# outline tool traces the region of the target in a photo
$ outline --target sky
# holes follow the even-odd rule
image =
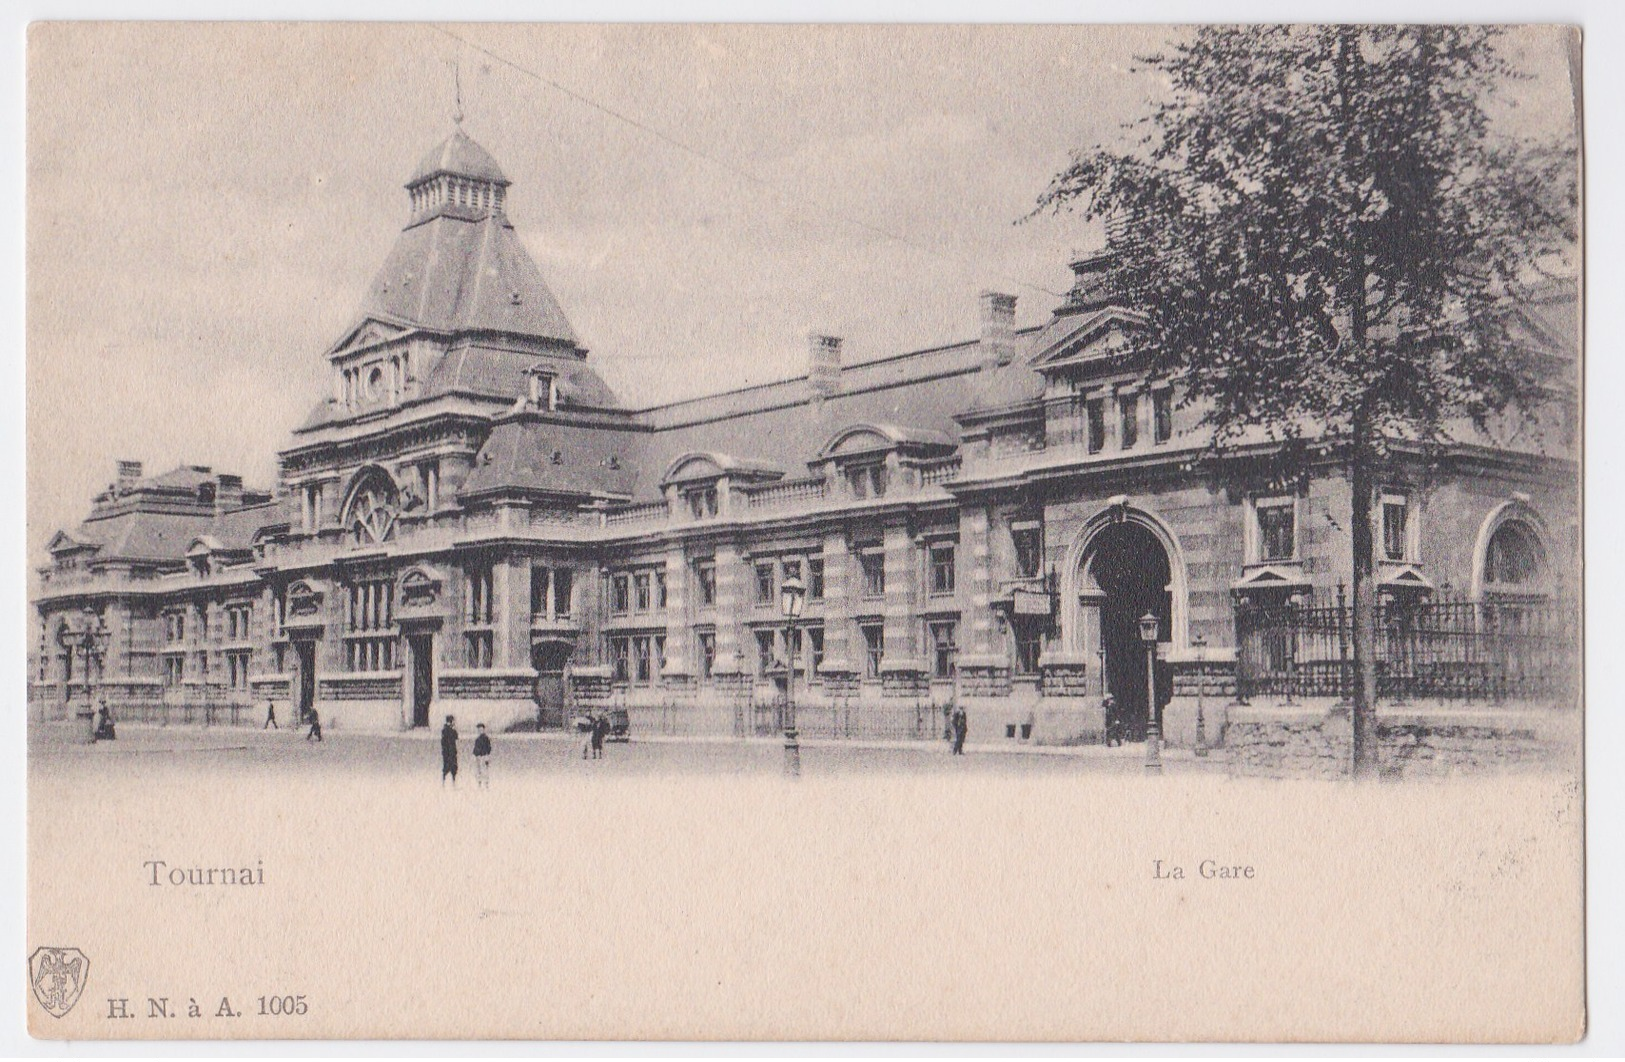
[[[509,215],[608,385],[632,408],[802,373],[809,331],[842,335],[851,362],[976,336],[978,292],[989,288],[1018,294],[1018,325],[1042,322],[1069,284],[1068,261],[1099,246],[1100,235],[1075,215],[1027,216],[1073,149],[1111,140],[1161,89],[1133,60],[1178,34],[1168,27],[892,27],[114,24],[38,25],[30,31],[27,130],[28,549],[35,564],[53,530],[78,522],[121,458],[143,460],[150,475],[185,462],[243,474],[252,485],[273,485],[276,452],[328,389],[325,352],[353,323],[363,293],[407,217],[404,179],[452,128],[460,81],[464,129],[492,153],[510,178]],[[1558,34],[1526,39],[1517,57],[1536,77],[1514,89],[1508,121],[1537,127],[1572,115]]]

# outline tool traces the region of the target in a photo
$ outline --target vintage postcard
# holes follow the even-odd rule
[[[45,1040],[331,1038],[1572,1042],[1586,1033],[1582,806],[1580,34],[1559,26],[894,26],[54,23],[29,29],[27,99],[27,640],[27,994],[27,1029]]]

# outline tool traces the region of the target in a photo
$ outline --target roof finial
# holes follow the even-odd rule
[[[459,128],[463,120],[463,108],[460,79],[460,55],[454,62],[455,100],[454,122]]]

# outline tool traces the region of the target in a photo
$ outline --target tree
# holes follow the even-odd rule
[[[1300,465],[1329,450],[1348,468],[1353,556],[1353,768],[1357,777],[1375,772],[1376,621],[1372,514],[1374,477],[1393,448],[1439,446],[1464,421],[1482,432],[1497,420],[1527,416],[1539,403],[1543,369],[1511,329],[1508,310],[1533,281],[1568,270],[1577,237],[1578,170],[1569,133],[1544,143],[1499,134],[1487,105],[1521,76],[1497,48],[1500,31],[1485,27],[1408,26],[1204,27],[1164,52],[1139,60],[1167,86],[1164,99],[1126,128],[1126,144],[1080,151],[1039,200],[1039,209],[1079,209],[1107,224],[1120,296],[1148,314],[1147,344],[1157,369],[1185,380],[1185,401],[1202,407],[1214,457],[1261,438],[1277,444],[1276,458]]]

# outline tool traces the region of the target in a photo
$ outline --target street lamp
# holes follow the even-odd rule
[[[800,754],[793,693],[795,654],[795,622],[802,614],[806,593],[805,585],[798,576],[790,575],[781,583],[781,609],[785,619],[786,684],[783,723],[785,758],[785,773],[787,777],[795,778],[800,776]]]
[[[1194,754],[1198,757],[1207,757],[1209,753],[1206,740],[1204,712],[1204,701],[1207,669],[1206,638],[1197,635],[1192,641],[1198,661],[1196,734]]]
[[[1148,702],[1147,706],[1146,751],[1145,771],[1149,774],[1160,774],[1162,769],[1160,754],[1161,735],[1157,719],[1155,673],[1155,649],[1158,637],[1159,620],[1154,613],[1148,612],[1139,619],[1138,623],[1141,640],[1146,645]]]
[[[93,741],[97,725],[92,684],[92,661],[101,659],[111,635],[103,616],[87,605],[82,611],[82,625],[77,630],[64,623],[58,634],[59,644],[71,655],[76,650],[82,655],[84,683],[86,691],[87,706],[84,716],[88,721],[90,736]]]

